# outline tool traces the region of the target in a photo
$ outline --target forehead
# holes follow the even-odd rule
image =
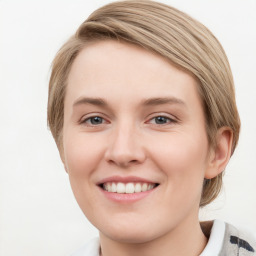
[[[122,42],[109,40],[107,41],[94,42],[87,44],[81,52],[80,52],[72,65],[68,78],[68,82],[66,98],[73,101],[82,96],[91,97],[107,97],[110,99],[116,96],[120,99],[127,99],[134,100],[143,98],[158,97],[173,97],[182,98],[187,101],[193,94],[195,99],[200,101],[197,91],[197,82],[195,78],[187,72],[177,68],[164,58],[152,52],[146,50],[141,47]]]

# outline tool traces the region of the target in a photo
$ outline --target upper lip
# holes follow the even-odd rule
[[[125,183],[134,182],[134,183],[138,182],[143,183],[147,183],[158,184],[157,182],[147,179],[135,176],[125,176],[127,177],[119,176],[113,176],[102,179],[98,183],[97,181],[97,185],[100,185],[109,182],[118,182]]]

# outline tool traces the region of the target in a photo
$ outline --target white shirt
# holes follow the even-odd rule
[[[204,250],[199,256],[218,256],[221,250],[224,238],[225,230],[225,224],[223,221],[219,220],[214,220],[209,240],[208,241],[207,245]],[[99,252],[100,244],[99,238],[98,237],[93,239],[87,243],[81,248],[73,254],[70,256],[99,256]]]
[[[225,232],[225,222],[224,222],[220,220],[214,220],[209,239],[207,244],[204,250],[200,255],[201,256],[215,256],[219,255],[220,252],[223,244]]]

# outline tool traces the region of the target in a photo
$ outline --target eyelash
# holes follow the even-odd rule
[[[84,124],[88,126],[95,127],[99,125],[95,124],[90,123],[92,124],[87,124],[88,121],[91,121],[95,118],[100,118],[101,120],[105,120],[105,122],[103,123],[107,123],[107,120],[106,122],[105,118],[102,117],[98,115],[94,115],[96,116],[92,116],[85,119],[81,121],[81,124]],[[101,122],[100,125],[102,124]]]
[[[155,122],[157,118],[162,118],[166,120],[167,120],[167,122],[162,124],[160,124],[154,123],[157,125],[161,126],[171,124],[177,123],[177,120],[174,119],[164,115],[159,115],[157,116],[156,116],[150,119],[149,122],[149,124],[151,120],[155,120]]]
[[[104,119],[106,118],[104,118],[99,115],[94,115],[96,116],[92,116],[85,119],[80,122],[81,124],[85,124],[87,126],[92,127],[96,127],[100,125],[108,123],[109,122]],[[149,123],[152,124],[151,121],[154,120],[156,121],[156,118],[162,118],[166,120],[168,122],[160,124],[154,123],[154,124],[158,126],[162,126],[170,124],[174,124],[178,122],[178,121],[165,115],[158,115],[148,119],[150,120],[145,123]],[[92,124],[92,120],[95,118],[98,118],[102,120],[103,122],[104,123],[96,124]],[[90,121],[90,124],[86,123],[89,121]]]

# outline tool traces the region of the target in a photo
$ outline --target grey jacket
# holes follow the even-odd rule
[[[219,256],[255,256],[256,254],[256,243],[255,239],[239,231],[233,226],[227,223],[226,224],[225,235],[223,245],[220,253]]]

